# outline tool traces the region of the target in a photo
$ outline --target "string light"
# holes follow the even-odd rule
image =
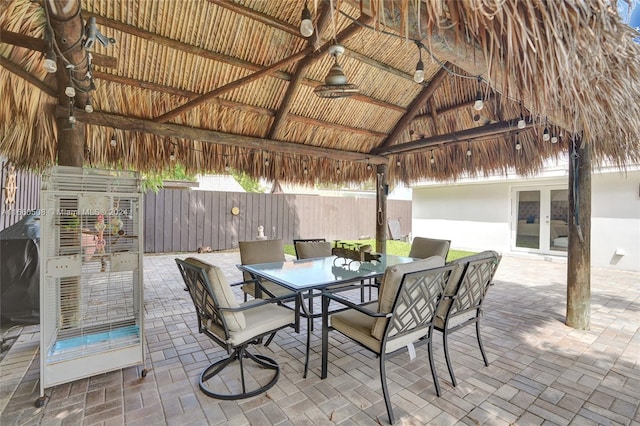
[[[526,126],[526,124],[523,113],[522,101],[520,101],[520,116],[519,120],[517,124],[518,129],[524,129]]]
[[[466,154],[469,158],[472,154],[472,152],[469,145],[469,141],[467,144],[467,149]]]
[[[91,96],[88,96],[86,102],[84,109],[87,113],[93,113],[94,109],[92,104],[92,100]]]
[[[267,158],[265,158],[264,163],[266,167],[269,167],[269,159]]]
[[[69,71],[69,80],[67,85],[65,89],[65,95],[70,98],[74,98],[76,94],[75,89],[73,85],[73,81],[72,73],[74,68],[74,64],[67,64],[66,67]]]
[[[310,37],[313,33],[314,29],[310,10],[309,11],[306,1],[302,13],[300,27],[300,32],[302,36],[306,37]]]
[[[433,164],[435,163],[435,159],[433,154],[433,150],[431,150],[431,154],[430,163]]]
[[[366,167],[367,171],[371,171],[372,169],[372,168],[371,164],[368,163]]]
[[[416,66],[416,69],[414,75],[414,81],[417,83],[422,83],[424,80],[424,66],[421,55],[422,47],[422,43],[418,41],[415,42],[419,50],[419,60]]]
[[[57,73],[57,57],[54,51],[53,46],[53,32],[50,26],[47,24],[45,27],[44,40],[45,38],[46,48],[45,59],[43,64],[43,68],[49,73]]]
[[[169,158],[171,162],[172,161],[175,161],[176,159],[176,157],[174,151],[172,151]]]
[[[515,149],[518,151],[522,149],[522,147],[519,138],[519,134],[520,133],[516,132],[515,137],[516,142],[515,143]]]
[[[542,137],[543,141],[549,141],[550,139],[550,133],[548,127],[548,120],[546,116],[545,118],[545,127],[543,131],[543,135]]]
[[[110,144],[113,148],[114,147],[116,146],[117,142],[115,134],[111,136]]]
[[[552,144],[556,144],[558,141],[558,137],[555,135],[553,135],[550,139]]]
[[[73,113],[73,98],[69,98],[69,112],[68,121],[71,125],[71,128],[74,128],[77,121],[77,120]]]
[[[477,93],[473,107],[474,110],[479,111],[483,109],[483,103],[482,88],[481,83],[482,85],[482,80],[481,76],[478,76],[478,89]]]
[[[396,166],[399,167],[401,166],[401,164],[400,160],[397,160],[396,162]]]

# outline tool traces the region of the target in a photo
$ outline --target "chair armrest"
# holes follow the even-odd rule
[[[380,317],[389,318],[393,315],[390,313],[380,313],[372,311],[360,305],[355,304],[345,299],[336,296],[328,292],[322,291],[322,297],[330,299],[335,301],[348,307],[364,314],[371,317]]]
[[[237,308],[217,308],[221,311],[226,312],[240,312],[260,306],[267,304],[270,304],[282,301],[283,300],[289,300],[297,295],[295,292],[290,294],[281,296],[267,299],[256,299],[253,301]]]
[[[259,280],[257,279],[248,279],[250,280],[246,280],[230,284],[231,287],[252,283],[252,282],[255,283],[259,284]]]

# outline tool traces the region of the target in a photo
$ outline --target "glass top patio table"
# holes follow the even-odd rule
[[[380,258],[376,261],[366,262],[353,261],[335,256],[319,258],[274,262],[250,265],[238,265],[238,268],[258,277],[278,284],[294,292],[317,289],[323,289],[332,285],[381,276],[387,267],[403,263],[415,262],[414,258],[383,254],[379,254]]]
[[[352,261],[344,258],[335,256],[247,265],[237,265],[239,269],[248,272],[255,278],[267,280],[282,286],[297,294],[296,311],[298,316],[301,308],[308,320],[305,364],[303,377],[306,377],[309,363],[311,324],[313,316],[305,306],[302,295],[306,292],[310,293],[314,290],[323,290],[332,285],[363,280],[382,276],[387,267],[399,264],[413,262],[414,258],[383,254],[379,254],[378,260],[367,262]],[[322,345],[327,345],[328,337],[326,331],[328,318],[323,314],[323,332]],[[326,378],[327,372],[327,360],[323,357],[322,361],[321,378]]]

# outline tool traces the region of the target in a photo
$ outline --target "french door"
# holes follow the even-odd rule
[[[568,217],[569,211],[568,188],[560,186],[547,186],[540,188],[520,187],[512,189],[512,219],[513,223],[512,246],[514,250],[558,254],[567,252],[568,242]]]

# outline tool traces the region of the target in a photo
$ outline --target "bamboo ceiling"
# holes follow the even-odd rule
[[[154,1],[81,0],[82,21],[95,17],[99,31],[117,42],[106,47],[96,42],[91,50],[95,91],[90,92],[95,112],[86,114],[78,96],[74,115],[85,132],[85,166],[120,167],[142,171],[168,169],[178,162],[193,172],[222,172],[230,166],[253,176],[298,183],[362,181],[374,176],[377,164],[388,164],[388,181],[410,183],[427,178],[441,180],[511,171],[527,176],[541,170],[544,161],[570,151],[574,137],[593,145],[593,165],[614,164],[620,167],[640,161],[640,84],[640,47],[631,40],[637,34],[622,22],[610,0],[569,1],[515,0],[440,1],[376,0],[372,12],[369,0],[309,0],[315,33],[307,40],[298,32],[305,1],[222,0]],[[0,0],[0,95],[0,153],[19,167],[37,169],[56,163],[58,135],[54,117],[69,115],[59,84],[66,84],[63,61],[58,60],[58,77],[43,70],[44,35],[48,20],[43,2],[27,0]],[[346,99],[322,99],[313,90],[323,83],[333,61],[326,49],[336,40],[346,48],[339,60],[349,81],[359,87],[359,93]],[[426,80],[420,84],[412,81],[419,50],[414,40],[421,41]],[[481,87],[485,107],[478,113],[471,107]],[[542,141],[545,126],[558,142]],[[516,123],[522,114],[526,119],[526,128],[518,130]]]

